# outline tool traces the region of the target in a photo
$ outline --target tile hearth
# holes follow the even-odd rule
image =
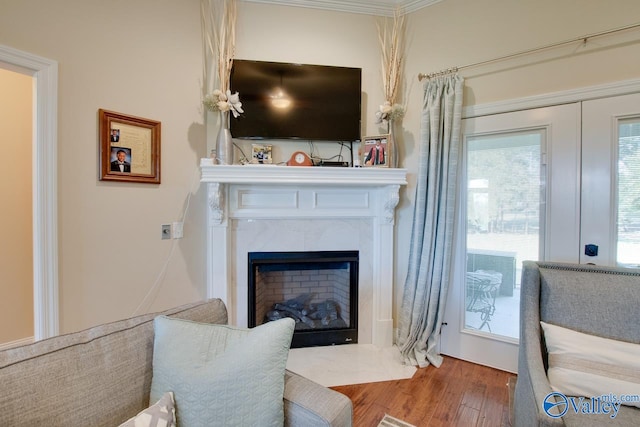
[[[287,369],[322,385],[328,387],[412,378],[417,370],[415,366],[407,366],[402,364],[399,351],[396,346],[383,348],[368,344],[350,344],[332,346],[299,348],[290,350],[287,365]]]

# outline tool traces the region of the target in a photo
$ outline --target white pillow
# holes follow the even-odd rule
[[[549,368],[547,374],[552,390],[571,396],[598,397],[604,395],[640,395],[640,345],[631,343],[594,336],[540,321],[543,330],[549,358]],[[621,401],[622,404],[640,407],[640,402],[631,402]]]
[[[295,324],[294,320],[287,318],[269,322],[252,329],[242,329],[224,325],[198,323],[159,315],[154,321],[155,330],[151,395],[151,401],[165,390],[172,390],[175,396],[177,423],[180,427],[208,426],[282,426],[284,422],[283,400],[285,368]]]
[[[159,401],[150,407],[142,411],[136,416],[131,418],[118,427],[176,427],[175,418],[175,410],[174,397],[172,392],[168,392],[163,395]]]

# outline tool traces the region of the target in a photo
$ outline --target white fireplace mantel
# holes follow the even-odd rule
[[[235,184],[252,184],[256,185],[279,184],[311,185],[315,184],[322,185],[348,185],[371,186],[398,185],[406,185],[406,169],[384,168],[316,167],[298,166],[292,167],[269,165],[214,165],[211,159],[203,158],[201,164],[202,182],[211,182]]]
[[[399,187],[407,184],[405,169],[383,168],[295,167],[263,165],[214,165],[210,159],[201,159],[201,182],[207,184],[208,203],[207,228],[207,297],[221,297],[227,305],[230,323],[247,327],[247,253],[257,251],[299,251],[358,250],[360,254],[358,332],[358,342],[390,347],[393,343],[393,321],[392,317],[394,253],[394,229],[395,208],[399,201]]]

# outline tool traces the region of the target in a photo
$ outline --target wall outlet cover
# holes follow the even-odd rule
[[[161,229],[161,239],[164,240],[171,239],[172,237],[172,229],[171,224],[162,224]]]

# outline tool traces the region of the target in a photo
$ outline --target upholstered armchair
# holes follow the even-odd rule
[[[515,426],[610,425],[640,425],[640,409],[631,405],[618,405],[616,411],[611,406],[609,413],[596,414],[576,409],[572,402],[589,402],[595,392],[591,391],[591,395],[566,393],[570,396],[584,396],[588,399],[576,400],[559,393],[550,396],[553,390],[550,378],[561,382],[565,378],[587,388],[592,387],[600,393],[612,393],[614,387],[610,382],[616,375],[613,371],[619,369],[624,373],[626,358],[634,365],[640,346],[640,271],[630,269],[524,261],[523,266],[521,288],[520,339],[518,376],[515,390],[514,411]],[[552,341],[552,335],[547,324],[589,341],[582,356],[577,354],[570,364],[564,366],[565,376],[558,379],[550,374],[550,359],[554,369],[559,369],[555,364],[558,360],[562,361],[566,354],[556,357],[556,350],[547,341]],[[626,367],[628,375],[619,375],[622,382],[631,381],[628,385],[640,393],[637,369]],[[613,353],[616,346],[623,346],[622,354],[623,362],[614,362],[607,352]],[[614,370],[598,372],[599,363],[589,359],[599,353],[602,361]],[[558,341],[554,335],[553,339],[561,344],[569,340],[563,334]],[[586,366],[591,363],[587,370],[578,365]],[[596,373],[591,372],[584,376],[590,368]],[[586,378],[585,384],[578,383]],[[580,352],[582,347],[575,345]],[[541,321],[546,322],[543,329]]]

